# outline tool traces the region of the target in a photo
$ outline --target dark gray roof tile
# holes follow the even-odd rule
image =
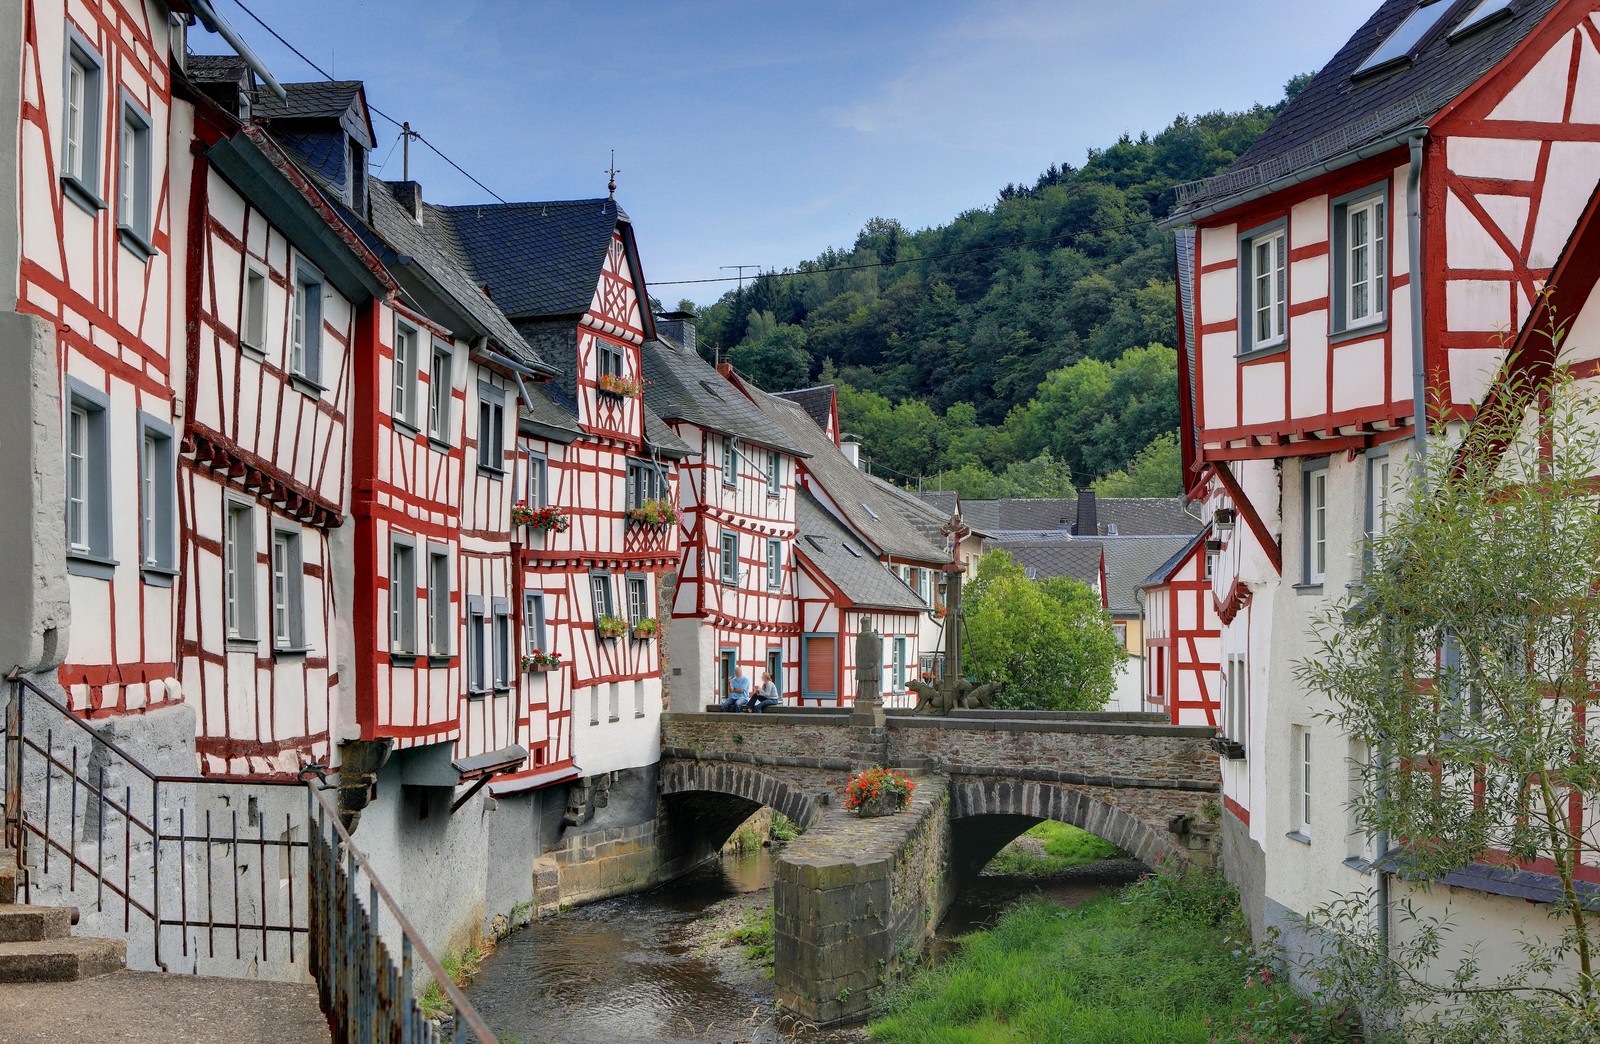
[[[797,499],[797,530],[796,549],[848,598],[854,606],[918,612],[926,608],[918,597],[863,544],[843,526],[810,494],[801,489]]]
[[[471,205],[434,208],[448,230],[457,259],[470,269],[478,284],[486,286],[499,307],[513,319],[582,315],[590,307],[599,283],[603,264],[619,222],[628,220],[614,200],[598,198],[585,200]]]
[[[810,388],[772,393],[777,396],[793,402],[802,407],[821,430],[826,431],[831,417],[835,394],[834,385],[824,385]]]
[[[684,421],[712,431],[799,456],[807,452],[710,364],[669,338],[662,337],[644,343],[642,350],[644,397],[650,407],[667,420]]]

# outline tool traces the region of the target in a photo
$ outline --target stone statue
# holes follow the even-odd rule
[[[857,635],[856,642],[855,668],[858,681],[858,692],[868,688],[875,695],[880,693],[882,650],[882,639],[869,622]]]
[[[989,683],[975,686],[967,680],[952,678],[937,686],[921,681],[913,681],[907,686],[919,696],[915,712],[924,715],[948,715],[956,709],[988,709],[993,707],[992,695],[1000,688],[999,683]]]

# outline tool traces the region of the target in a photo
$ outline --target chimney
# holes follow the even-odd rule
[[[696,324],[697,315],[691,311],[675,310],[658,314],[656,320],[658,332],[663,333],[678,343],[687,353],[697,354]]]
[[[1085,489],[1078,493],[1077,518],[1072,531],[1074,535],[1092,537],[1099,535],[1096,496],[1092,490]]]
[[[839,447],[854,468],[861,469],[861,456],[860,452],[861,446],[856,436],[850,434],[846,434],[841,437]]]
[[[396,199],[414,221],[421,225],[423,210],[423,199],[421,187],[417,181],[397,181],[391,184],[391,189]]]

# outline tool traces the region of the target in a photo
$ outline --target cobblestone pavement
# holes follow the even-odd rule
[[[329,1029],[318,1007],[315,985],[137,972],[122,972],[78,982],[0,985],[0,1044],[258,1044],[330,1044]]]

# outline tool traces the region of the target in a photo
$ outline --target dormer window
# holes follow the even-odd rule
[[[1353,75],[1359,77],[1411,58],[1430,33],[1455,6],[1454,0],[1430,0],[1411,12],[1396,30],[1358,67]]]
[[[347,191],[349,205],[359,214],[364,214],[365,208],[367,173],[366,149],[353,139],[348,139],[347,170]]]

